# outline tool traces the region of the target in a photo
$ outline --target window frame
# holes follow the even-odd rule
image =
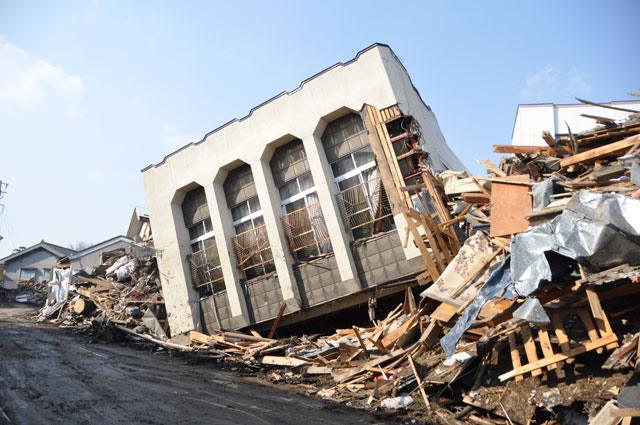
[[[35,281],[37,276],[38,269],[34,267],[21,267],[19,271],[18,278],[18,280],[25,281],[32,279]],[[34,272],[32,277],[25,278],[22,276],[23,272],[27,272],[25,271],[30,271]]]

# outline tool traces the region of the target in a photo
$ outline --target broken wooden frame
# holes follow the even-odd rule
[[[439,182],[422,161],[429,154],[420,149],[420,131],[416,121],[410,116],[404,116],[396,105],[379,111],[373,106],[365,105],[361,112],[369,137],[370,144],[380,171],[380,177],[389,200],[392,214],[403,216],[407,225],[407,242],[410,235],[419,250],[428,270],[417,279],[422,283],[435,281],[460,248],[460,243],[453,229],[438,223],[448,223],[451,219],[444,197],[444,191]],[[424,213],[417,210],[413,198],[417,201]]]
[[[351,187],[340,192],[336,196],[345,228],[352,232],[355,240],[360,239],[391,230],[395,227],[391,218],[392,212],[387,195],[383,186],[380,177]],[[358,238],[356,235],[363,236]]]
[[[266,225],[261,225],[232,237],[232,244],[237,263],[238,269],[245,272],[274,262],[267,234]]]
[[[281,217],[281,221],[291,254],[307,248],[316,247],[317,254],[321,254],[330,252],[330,243],[321,244],[330,240],[328,231],[321,207],[319,202],[313,204],[291,212]]]

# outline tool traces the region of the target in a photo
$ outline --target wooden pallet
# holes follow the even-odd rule
[[[542,374],[545,367],[549,370],[557,368],[559,363],[570,359],[585,352],[595,350],[600,354],[605,349],[610,350],[619,347],[617,336],[613,332],[606,316],[600,304],[598,293],[592,287],[585,290],[589,308],[577,306],[576,311],[590,339],[571,348],[569,337],[561,319],[559,312],[555,312],[550,315],[552,321],[550,326],[543,326],[537,329],[537,338],[534,338],[534,331],[527,323],[507,334],[513,366],[513,370],[498,377],[502,381],[513,378],[520,381],[526,373],[536,376]],[[518,336],[521,340],[526,354],[527,363],[523,363],[518,344]],[[548,328],[552,328],[558,342],[555,351],[551,341]]]

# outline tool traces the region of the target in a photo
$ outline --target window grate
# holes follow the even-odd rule
[[[378,233],[390,231],[394,229],[391,207],[380,178],[375,178],[348,188],[340,192],[336,195],[344,224],[353,234],[355,239],[359,239],[372,236]]]
[[[282,224],[289,247],[292,253],[308,248],[313,247],[317,249],[316,255],[331,252],[331,248],[330,244],[322,244],[330,239],[321,207],[319,202],[307,206],[291,212],[281,217]]]

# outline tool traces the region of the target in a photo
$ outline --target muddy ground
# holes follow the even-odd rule
[[[412,423],[407,419],[383,412],[376,414],[271,386],[242,377],[243,370],[222,370],[215,361],[194,361],[193,356],[171,355],[165,351],[153,351],[143,344],[137,349],[124,342],[97,342],[82,334],[74,334],[71,330],[50,327],[34,323],[30,317],[35,309],[0,304],[0,423],[23,424],[168,424],[172,423],[211,424],[339,424]]]

